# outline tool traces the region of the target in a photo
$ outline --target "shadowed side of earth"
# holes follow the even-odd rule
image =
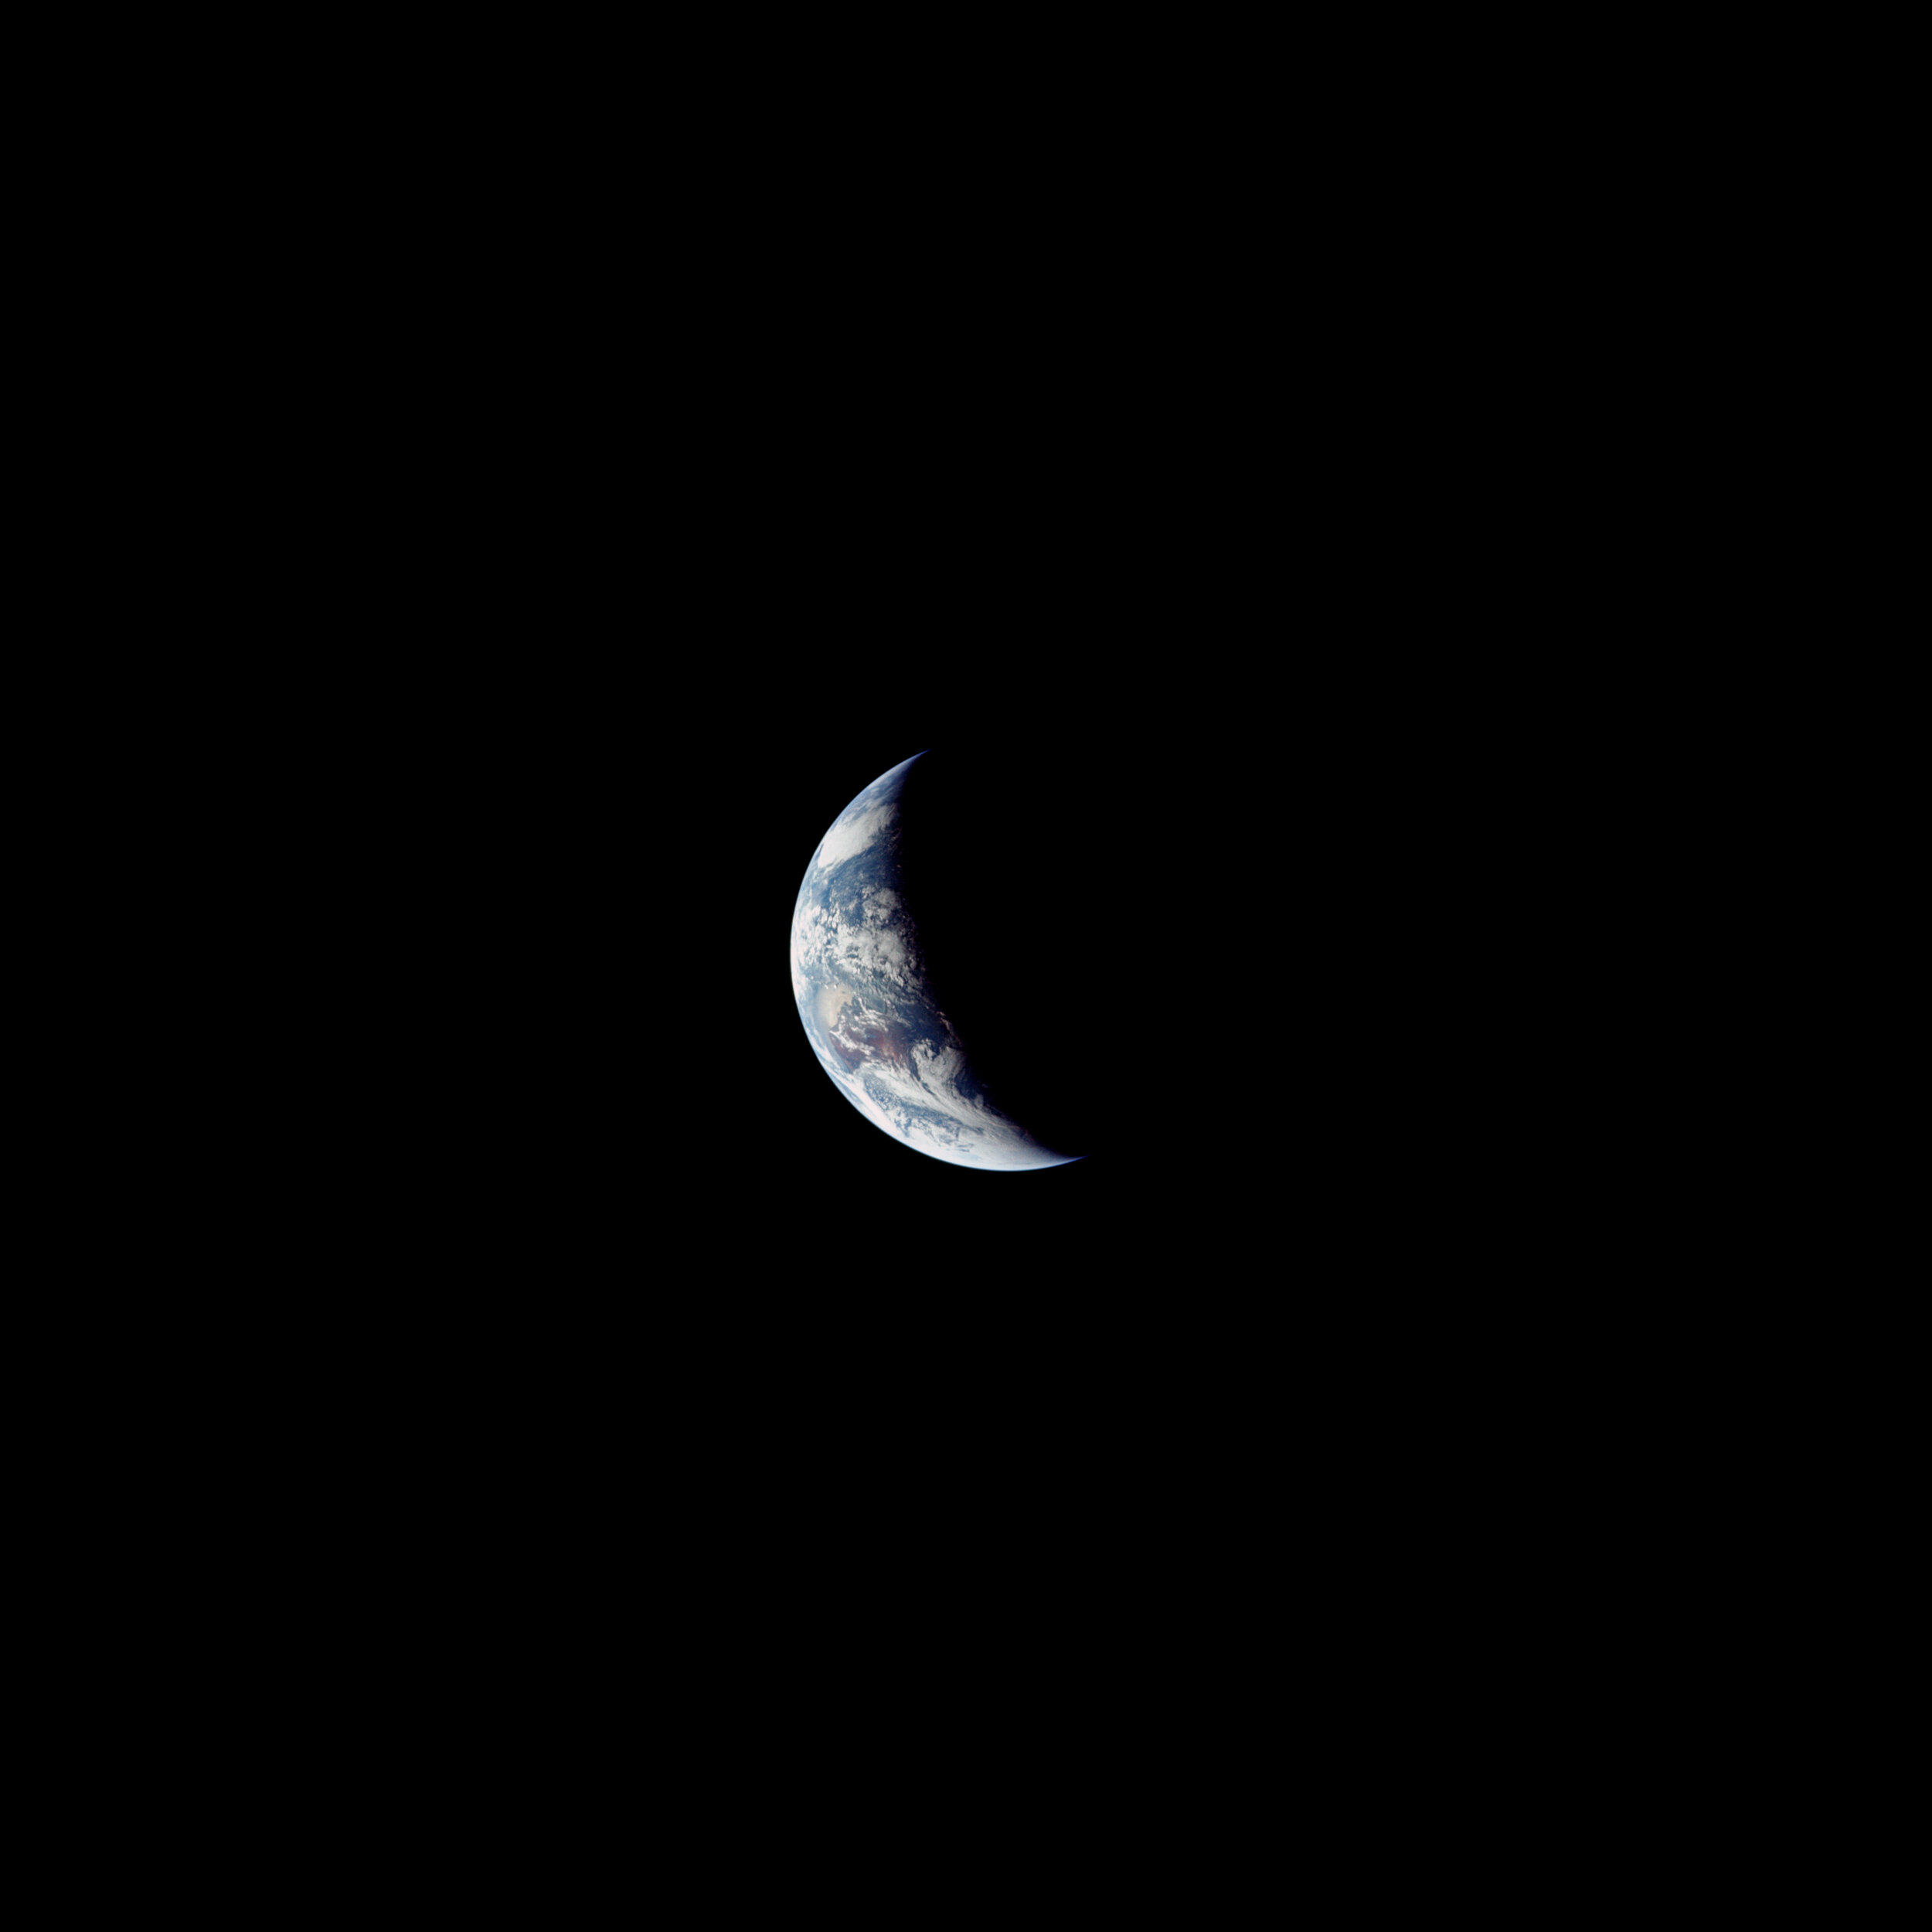
[[[902,800],[900,856],[908,910],[918,927],[933,993],[967,1046],[975,1070],[1002,1110],[1055,1151],[1082,1155],[1105,1152],[1128,1128],[1134,1063],[1148,1049],[1131,1036],[1126,1012],[1134,887],[1131,875],[1134,785],[1119,757],[1087,747],[1011,742],[938,747],[914,766]]]

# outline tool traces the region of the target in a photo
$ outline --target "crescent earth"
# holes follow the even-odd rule
[[[1077,1158],[1046,1148],[995,1105],[976,1077],[966,1047],[932,994],[900,866],[900,798],[917,755],[889,770],[859,794],[827,831],[808,865],[794,905],[791,928],[790,974],[800,1019],[819,1063],[849,1103],[883,1131],[912,1149],[954,1165],[996,1172],[1056,1167]]]

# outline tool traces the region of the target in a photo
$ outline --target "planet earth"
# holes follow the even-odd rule
[[[794,904],[790,930],[790,976],[801,1021],[819,1063],[848,1101],[877,1128],[908,1148],[953,1165],[992,1171],[1022,1171],[1062,1166],[1083,1156],[1046,1144],[998,1103],[938,996],[918,915],[920,896],[939,882],[907,879],[904,817],[908,784],[923,753],[890,769],[855,797],[826,832],[808,864]]]

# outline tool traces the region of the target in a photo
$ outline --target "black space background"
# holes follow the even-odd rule
[[[787,1778],[837,1726],[840,1684],[917,1683],[923,1709],[1061,1686],[1088,1739],[1125,1736],[1156,1716],[1119,1685],[1151,1617],[1185,1629],[1188,1681],[1235,1701],[1285,1574],[1315,1590],[1321,1643],[1427,1682],[1455,1682],[1458,1579],[1484,1556],[1485,1499],[1507,1492],[1549,1507],[1539,1462],[1585,1369],[1577,1309],[1546,1284],[1594,1231],[1550,1221],[1543,1114],[1490,1024],[1526,971],[1485,913],[1473,811],[1434,792],[1478,779],[1438,743],[1447,694],[1371,650],[1344,676],[1317,650],[1185,651],[1171,607],[1124,600],[1083,638],[1032,619],[935,621],[922,669],[917,579],[882,623],[846,624],[789,590],[726,626],[672,634],[643,594],[600,648],[505,645],[410,686],[372,669],[355,696],[397,720],[393,763],[335,785],[355,806],[360,863],[337,879],[327,964],[293,1022],[314,1069],[297,1186],[252,1196],[244,1217],[278,1260],[274,1300],[210,1343],[224,1361],[246,1336],[263,1441],[298,1439],[271,1467],[282,1520],[337,1522],[347,1559],[319,1608],[345,1671],[369,1647],[452,1736],[523,1720],[471,1689],[489,1650],[587,1709],[668,1695],[706,1710],[694,1762],[728,1759],[730,1724],[778,1727]],[[1078,816],[1070,853],[1049,818],[1011,858],[1038,882],[1076,861],[1086,872],[1079,973],[1060,979],[1046,1019],[1104,1131],[1089,1159],[1033,1175],[974,1174],[913,1154],[869,1124],[822,1074],[799,1026],[785,961],[790,910],[813,847],[856,791],[924,747]]]
[[[1266,197],[1114,196],[1114,219],[1089,223],[1027,183],[722,165],[665,183],[587,165],[624,128],[591,124],[556,161],[570,193],[490,200],[474,231],[387,196],[327,306],[302,311],[319,352],[274,368],[301,418],[274,426],[277,445],[315,453],[301,506],[267,498],[239,536],[271,619],[303,641],[293,724],[325,760],[317,1010],[396,1211],[460,1274],[637,1284],[665,1305],[897,1295],[910,1257],[927,1286],[1266,1305],[1272,1273],[1439,1250],[1445,1226],[1486,1214],[1539,1103],[1498,1100],[1498,1009],[1537,1005],[1552,936],[1522,917],[1561,862],[1535,801],[1571,751],[1587,694],[1521,647],[1597,621],[1600,587],[1571,556],[1581,512],[1546,483],[1552,413],[1535,392],[1509,415],[1495,371],[1528,352],[1509,318],[1501,259],[1395,248],[1372,273],[1345,196],[1324,195],[1273,227]],[[880,771],[929,747],[1010,818],[982,851],[960,842],[986,905],[1011,881],[1034,931],[1056,926],[1049,996],[1007,1009],[1091,1158],[1040,1175],[978,1175],[917,1157],[868,1126],[818,1070],[793,1010],[781,954],[799,875],[826,825]]]
[[[1415,641],[1442,591],[1413,533],[1389,583],[1372,575],[1387,528],[1345,532],[1304,488],[1263,543],[1227,536],[1266,479],[1231,461],[1211,489],[1049,488],[1015,454],[975,445],[926,491],[831,459],[761,506],[681,474],[634,504],[621,534],[599,519],[622,473],[593,464],[553,503],[418,524],[402,565],[349,582],[369,640],[317,659],[324,788],[308,994],[287,1015],[315,1070],[301,1214],[270,1225],[329,1285],[311,1309],[312,1353],[355,1389],[376,1440],[429,1434],[578,1537],[645,1494],[669,1520],[727,1523],[808,1572],[903,1549],[885,1523],[920,1526],[909,1562],[932,1578],[988,1507],[1055,1561],[1072,1561],[1095,1524],[1162,1511],[1177,1536],[1226,1536],[1287,1453],[1325,1471],[1320,1512],[1432,1434],[1479,1429],[1469,1395],[1547,1312],[1524,1281],[1549,1251],[1544,1071],[1519,1049],[1561,940],[1524,920],[1553,855],[1525,844],[1521,760],[1501,764],[1520,696],[1482,652]],[[785,954],[798,883],[826,826],[878,774],[926,749],[1002,804],[975,886],[995,909],[1009,868],[1031,917],[1059,922],[1049,995],[1026,1014],[1060,1104],[1097,1128],[1090,1158],[1038,1174],[975,1174],[914,1154],[869,1125],[821,1072],[796,1015]]]
[[[482,1604],[523,1622],[511,1643],[602,1699],[654,1617],[646,1668],[677,1675],[702,1651],[721,1702],[826,1730],[839,1672],[934,1674],[964,1698],[997,1692],[1006,1657],[1090,1685],[1101,1726],[1137,1721],[1110,1689],[1137,1616],[1257,1617],[1273,1566],[1318,1577],[1326,1615],[1416,1658],[1478,1536],[1469,1508],[1522,1476],[1576,1386],[1582,1322],[1546,1292],[1600,1252],[1603,1210],[1569,1212],[1576,1041],[1602,1022],[1570,968],[1608,936],[1549,909],[1588,842],[1560,801],[1595,689],[1575,654],[1604,604],[1546,454],[1563,427],[1540,396],[1505,420],[1486,370],[1517,355],[1509,329],[1458,321],[1470,258],[1403,252],[1383,281],[1226,200],[1124,211],[1113,246],[1072,253],[1052,207],[978,235],[921,206],[870,210],[842,241],[774,169],[696,214],[491,200],[472,242],[403,211],[393,257],[265,355],[291,415],[236,436],[233,523],[219,526],[250,632],[276,648],[243,690],[246,774],[216,801],[250,845],[222,889],[247,928],[216,984],[250,1019],[233,1141],[207,1183],[261,1296],[209,1328],[211,1360],[244,1346],[265,1431],[292,1427],[314,1473],[275,1480],[290,1520],[340,1509],[353,1570],[388,1605],[420,1604],[420,1658],[461,1656]],[[819,1070],[794,1011],[785,948],[799,879],[825,828],[881,772],[927,749],[1001,804],[971,886],[1053,931],[1019,1053],[1093,1143],[1090,1158],[1033,1175],[974,1174],[917,1155],[869,1125]],[[309,465],[298,497],[250,490],[262,436]],[[209,715],[233,715],[237,681],[209,679]]]
[[[383,1325],[431,1355],[450,1333],[489,1334],[505,1362],[619,1383],[636,1362],[683,1361],[691,1380],[769,1375],[761,1414],[836,1383],[931,1396],[1053,1366],[1052,1386],[1116,1386],[1095,1365],[1123,1350],[1175,1394],[1194,1360],[1238,1413],[1244,1379],[1354,1348],[1389,1315],[1420,1363],[1448,1314],[1435,1281],[1527,1230],[1512,1168],[1533,1117],[1507,1115],[1483,1016],[1524,965],[1486,933],[1471,813],[1434,791],[1480,782],[1437,744],[1446,694],[1371,650],[1345,675],[1314,648],[1193,649],[1151,570],[1145,598],[1114,597],[1073,633],[1022,600],[947,611],[920,571],[903,568],[879,611],[848,613],[791,581],[723,624],[626,604],[627,631],[586,647],[503,645],[422,682],[390,682],[393,761],[357,808],[372,869],[343,881],[349,997],[323,1025],[348,1057],[324,1069],[328,1145],[351,1243],[394,1288]],[[1042,991],[988,1016],[1023,1043],[1036,1102],[1090,1138],[1088,1158],[1036,1174],[975,1174],[917,1155],[869,1124],[821,1072],[797,1016],[785,958],[793,899],[818,838],[866,784],[918,750],[951,764],[968,923],[987,914],[992,964],[1037,964]],[[1380,1343],[1356,1366],[1394,1372]]]

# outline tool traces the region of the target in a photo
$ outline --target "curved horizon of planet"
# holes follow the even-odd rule
[[[902,871],[900,809],[906,780],[923,752],[893,767],[858,794],[827,831],[808,864],[792,911],[790,974],[801,1022],[820,1064],[848,1101],[876,1127],[913,1150],[961,1167],[1012,1172],[1062,1165],[1083,1158],[1048,1148],[993,1103],[952,1022],[934,998]]]

